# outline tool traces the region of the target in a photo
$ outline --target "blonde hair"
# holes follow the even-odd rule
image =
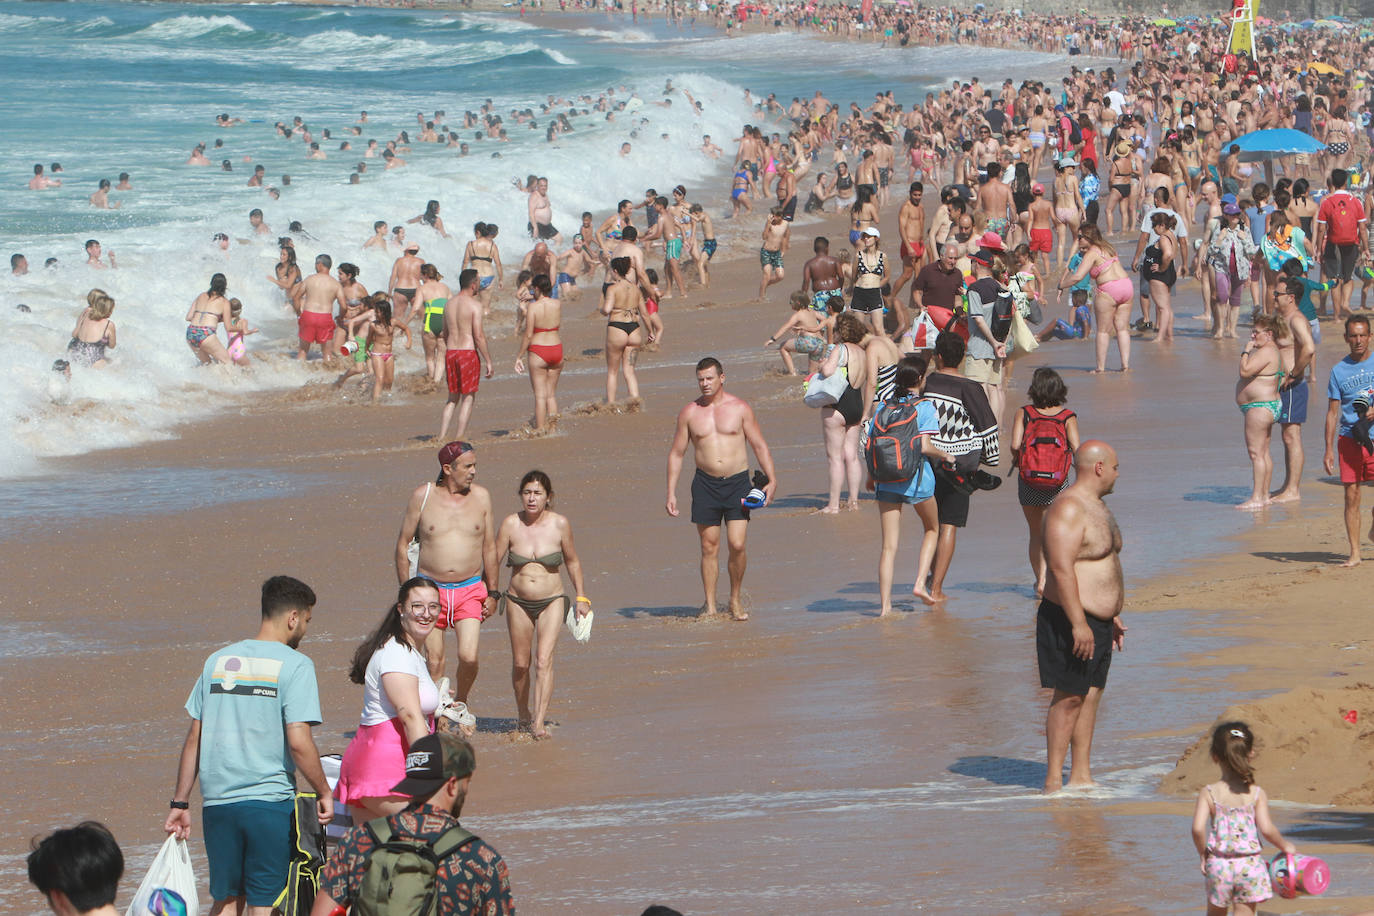
[[[229,301],[231,312],[231,317],[236,318],[241,314],[243,307],[241,300],[237,298],[231,298]]]
[[[93,288],[88,292],[87,299],[88,305],[93,307],[100,298],[108,298],[108,294],[104,290],[97,288]]]
[[[104,320],[110,316],[115,306],[115,302],[111,297],[99,290],[93,290],[88,299],[89,306],[88,313],[93,320]]]

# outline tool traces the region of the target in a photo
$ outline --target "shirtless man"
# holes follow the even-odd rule
[[[579,298],[580,292],[577,283],[580,278],[589,276],[599,263],[584,242],[581,234],[574,237],[572,248],[557,258],[558,269],[556,290],[559,298]]]
[[[557,288],[556,279],[556,265],[557,259],[546,243],[541,241],[537,243],[523,258],[521,264],[521,270],[529,270],[535,275],[544,275],[549,279],[551,288]]]
[[[119,176],[119,180],[115,187],[115,190],[124,191],[129,191],[133,190],[129,173],[123,171]]]
[[[209,166],[214,164],[211,161],[205,154],[205,148],[203,144],[195,146],[185,164],[201,166]]]
[[[1283,484],[1271,497],[1270,502],[1291,502],[1301,499],[1299,489],[1305,457],[1301,439],[1301,426],[1306,420],[1310,394],[1308,378],[1315,353],[1315,344],[1309,320],[1301,313],[1297,304],[1304,290],[1301,279],[1293,278],[1279,281],[1275,294],[1278,317],[1288,324],[1291,333],[1287,339],[1275,341],[1279,348],[1281,369],[1286,373],[1280,385],[1280,411],[1276,421],[1280,424],[1285,458],[1285,476]]]
[[[645,271],[643,251],[637,243],[638,235],[636,228],[627,224],[621,231],[621,239],[616,243],[605,262],[605,276],[602,289],[603,303],[606,291],[618,280],[611,267],[611,261],[623,257],[630,258],[631,268],[625,279],[638,285],[646,298],[652,298],[655,294],[652,286],[649,282]]]
[[[98,269],[105,269],[106,265],[101,261],[102,251],[102,246],[97,240],[91,239],[86,242],[84,247],[87,254],[87,266]],[[114,251],[105,252],[109,261],[109,268],[117,268]]]
[[[44,166],[41,164],[35,164],[33,168],[34,177],[29,180],[28,187],[31,190],[41,190],[49,188],[60,187],[62,183],[60,179],[51,178],[44,174]]]
[[[810,296],[810,307],[823,315],[827,314],[828,302],[832,296],[841,294],[843,279],[839,261],[831,256],[828,239],[822,236],[815,239],[813,245],[814,256],[804,264],[801,292]]]
[[[402,322],[408,324],[417,310],[416,291],[422,283],[419,272],[425,262],[418,256],[419,244],[414,241],[406,241],[404,245],[402,256],[395,261],[388,282],[388,289],[393,301],[393,313],[399,317]]]
[[[1114,649],[1122,650],[1126,628],[1120,618],[1124,600],[1123,575],[1119,557],[1122,547],[1121,531],[1102,498],[1112,491],[1120,469],[1115,451],[1102,440],[1084,441],[1075,454],[1076,480],[1053,501],[1043,520],[1047,581],[1037,617],[1037,649],[1041,686],[1054,689],[1046,719],[1047,773],[1043,791],[1049,795],[1064,787],[1062,767],[1072,747],[1072,760],[1068,788],[1091,787],[1090,754],[1096,716]]]
[[[449,396],[443,408],[438,440],[445,441],[449,425],[457,408],[457,423],[455,435],[460,438],[464,435],[472,412],[483,366],[486,378],[491,379],[494,371],[482,325],[482,305],[476,294],[480,287],[480,277],[476,270],[469,268],[459,274],[459,292],[446,303],[444,311],[444,334],[446,343],[445,366]]]
[[[770,212],[770,220],[765,223],[762,233],[762,244],[760,249],[761,279],[759,301],[763,300],[768,288],[784,279],[784,256],[790,244],[790,232],[791,224],[785,221],[780,208],[773,208]]]
[[[452,440],[439,449],[438,458],[441,469],[438,482],[415,488],[409,499],[395,549],[395,569],[400,584],[412,577],[408,552],[412,538],[419,541],[419,558],[415,574],[431,578],[439,586],[441,609],[436,626],[426,639],[425,651],[429,672],[437,683],[445,670],[444,630],[454,630],[458,647],[458,664],[454,687],[458,723],[466,732],[477,724],[465,706],[478,671],[478,645],[481,623],[494,613],[498,568],[490,492],[475,483],[476,461],[471,444]]]
[[[336,302],[341,312],[348,309],[342,285],[331,275],[332,259],[328,254],[319,254],[315,261],[315,272],[301,283],[301,296],[292,300],[297,307],[299,348],[296,359],[305,360],[312,344],[319,343],[326,366],[332,366],[335,353],[334,344],[334,307]]]
[[[1016,217],[1011,189],[1009,185],[1000,180],[1001,170],[1000,163],[990,162],[987,167],[988,180],[981,187],[979,197],[975,205],[978,210],[986,214],[988,229],[998,234],[1005,242]]]
[[[111,203],[108,198],[109,193],[111,189],[111,183],[109,179],[101,179],[98,184],[98,190],[89,197],[89,202],[91,206],[102,209],[118,209],[122,203],[119,202]]]
[[[265,166],[261,165],[256,165],[252,175],[248,180],[246,186],[251,187],[263,187],[265,180]]]
[[[551,205],[548,195],[548,181],[546,177],[539,177],[534,188],[529,194],[528,207],[528,227],[531,237],[537,240],[553,240],[555,246],[562,246],[562,236],[552,224]]]
[[[749,619],[739,600],[746,567],[746,541],[749,510],[740,504],[751,488],[747,444],[770,482],[764,487],[765,505],[772,500],[777,484],[773,461],[752,409],[744,400],[724,392],[724,370],[719,360],[708,356],[697,363],[696,376],[701,396],[681,410],[668,458],[666,512],[673,517],[679,517],[676,491],[687,447],[693,444],[696,469],[691,488],[692,498],[691,518],[699,533],[701,552],[701,575],[704,591],[703,617],[717,613],[716,596],[721,521],[725,523],[728,546],[728,567],[730,583],[729,611],[734,620]]]
[[[272,230],[265,222],[262,210],[258,208],[254,208],[250,212],[248,216],[251,227],[256,235],[272,235]]]
[[[905,285],[926,262],[926,247],[924,239],[926,222],[922,205],[923,185],[920,181],[910,184],[908,198],[899,209],[898,228],[903,269],[892,289],[891,295],[894,300]]]

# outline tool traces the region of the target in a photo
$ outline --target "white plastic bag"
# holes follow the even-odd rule
[[[149,903],[159,889],[167,889],[179,895],[185,903],[187,916],[198,916],[199,904],[197,885],[186,842],[169,834],[126,911],[126,916],[150,916]]]
[[[566,627],[572,636],[577,642],[585,644],[589,641],[591,635],[593,619],[593,612],[590,608],[584,616],[578,617],[575,607],[569,607],[565,620]]]

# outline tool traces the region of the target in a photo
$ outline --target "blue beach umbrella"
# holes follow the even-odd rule
[[[1294,129],[1283,128],[1254,131],[1235,139],[1231,142],[1241,148],[1237,158],[1243,162],[1256,162],[1289,155],[1319,153],[1326,149],[1325,145],[1308,134]]]

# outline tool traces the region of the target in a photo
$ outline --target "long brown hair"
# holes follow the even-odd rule
[[[1116,250],[1102,235],[1098,226],[1092,223],[1086,223],[1079,228],[1079,237],[1087,240],[1092,247],[1096,247],[1110,256],[1117,256]]]
[[[1246,723],[1238,721],[1223,722],[1214,729],[1211,744],[1211,755],[1221,768],[1223,775],[1228,781],[1233,779],[1248,787],[1255,784],[1255,775],[1251,760],[1254,743],[1254,735]]]
[[[400,586],[396,603],[388,608],[380,624],[356,649],[349,670],[349,680],[358,685],[365,685],[367,667],[373,655],[389,640],[394,638],[399,644],[416,652],[405,637],[399,608],[404,605],[413,590],[420,588],[429,588],[438,591],[438,585],[429,577],[417,576],[409,579]]]

